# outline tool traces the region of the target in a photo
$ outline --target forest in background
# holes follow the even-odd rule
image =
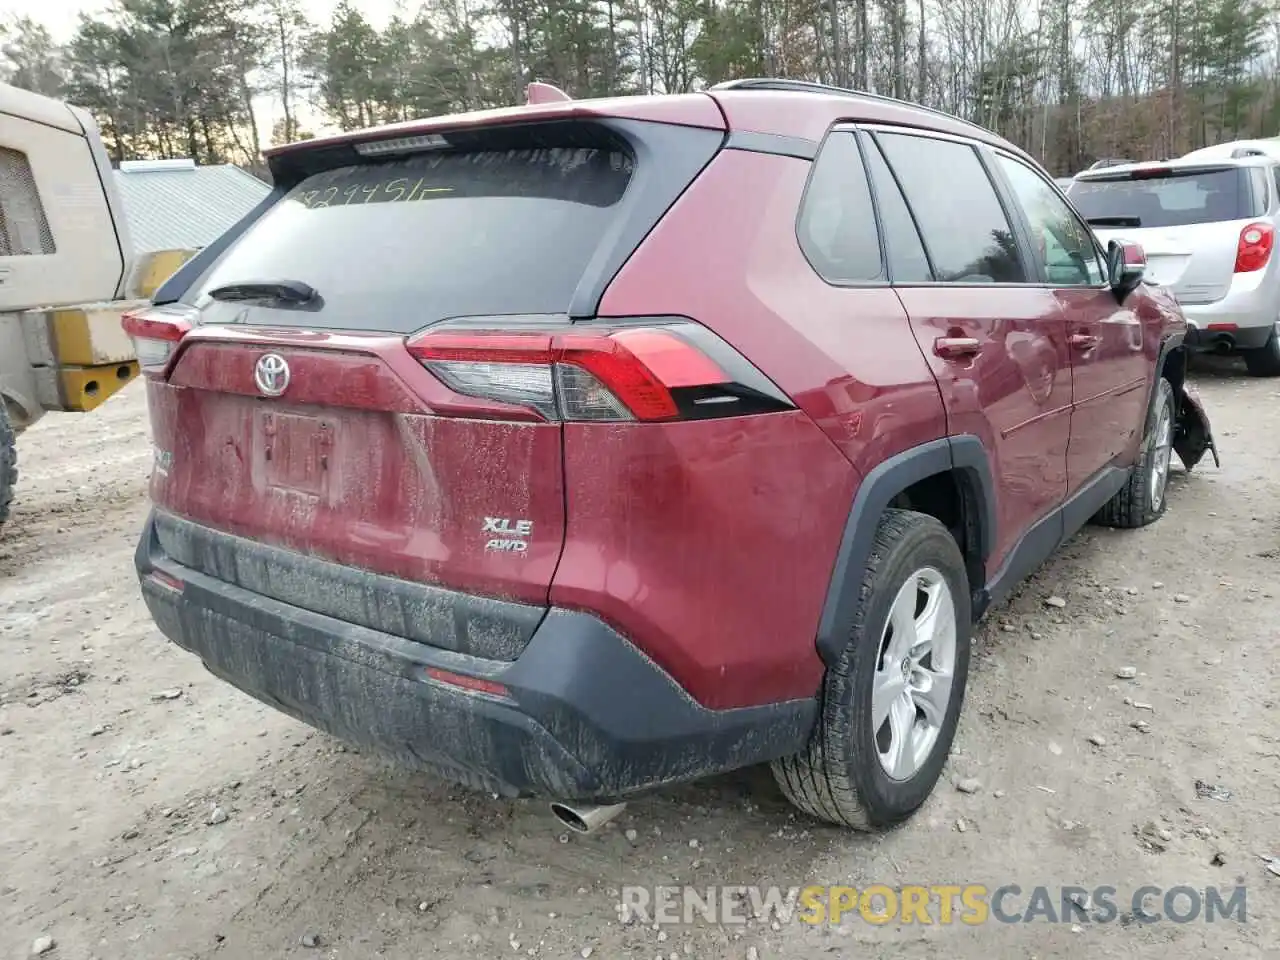
[[[63,45],[29,17],[0,22],[0,79],[85,106],[96,116],[114,160],[189,156],[201,163],[233,162],[260,172],[262,147],[309,137],[314,120],[342,129],[523,102],[523,88],[531,79],[556,83],[575,97],[697,90],[729,78],[768,76],[813,80],[917,101],[987,126],[1028,150],[1057,175],[1074,173],[1098,157],[1165,158],[1220,140],[1280,134],[1280,22],[1276,0],[431,0],[404,8],[383,29],[375,29],[352,0],[342,0],[328,23],[311,23],[297,0],[118,0],[108,13],[82,17],[73,37]],[[268,134],[261,119],[265,101],[277,118]]]

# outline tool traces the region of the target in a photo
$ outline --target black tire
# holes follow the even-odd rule
[[[4,400],[0,397],[0,527],[8,518],[18,477],[17,464],[16,435],[6,411]]]
[[[859,591],[859,601],[847,633],[847,645],[825,675],[819,719],[805,751],[772,763],[773,775],[790,802],[815,818],[864,831],[882,829],[909,818],[931,793],[948,758],[962,706],[970,657],[971,601],[964,560],[952,535],[932,516],[892,508],[883,514]],[[937,572],[949,589],[956,625],[950,696],[931,751],[913,774],[904,779],[892,779],[880,761],[877,731],[872,728],[873,685],[893,601],[909,578],[928,567]]]
[[[1120,528],[1136,528],[1152,523],[1164,514],[1167,507],[1167,486],[1172,455],[1171,445],[1174,429],[1174,396],[1171,384],[1162,377],[1158,382],[1146,420],[1140,455],[1125,485],[1093,518],[1095,523]],[[1158,487],[1158,503],[1152,498],[1153,477],[1152,466],[1157,456],[1163,456],[1165,468]],[[1169,419],[1168,444],[1162,452],[1158,449],[1156,429],[1166,411]]]
[[[1264,347],[1242,351],[1247,371],[1251,375],[1257,377],[1273,377],[1280,376],[1280,338],[1274,329]]]

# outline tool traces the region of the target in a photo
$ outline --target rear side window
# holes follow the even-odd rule
[[[866,143],[867,163],[880,215],[892,280],[896,283],[929,282],[934,279],[922,242],[903,195],[878,146],[869,139]]]
[[[852,132],[835,132],[828,138],[815,161],[798,220],[797,232],[801,248],[817,273],[830,283],[866,282],[883,278],[884,274],[875,217],[866,175],[857,143]]]
[[[1184,169],[1140,170],[1103,178],[1076,179],[1068,194],[1080,213],[1088,219],[1113,218],[1137,219],[1137,227],[1169,227],[1243,219],[1260,215],[1245,169],[1237,167],[1214,169]]]
[[[319,293],[319,309],[306,311],[308,326],[410,332],[448,317],[565,313],[589,263],[615,220],[634,170],[630,154],[603,148],[556,148],[419,154],[393,161],[345,166],[309,176],[292,189],[208,271],[188,297],[204,305],[203,294],[227,284],[285,280],[307,283]],[[240,320],[243,306],[230,302],[206,308],[202,322]]]
[[[903,189],[931,259],[938,281],[953,283],[1019,283],[1027,281],[1014,236],[992,183],[973,147],[961,143],[905,134],[876,134],[887,159]]]
[[[1264,214],[1269,206],[1269,178],[1265,169],[1258,167],[1250,167],[1249,172],[1253,189],[1253,193],[1255,216]]]

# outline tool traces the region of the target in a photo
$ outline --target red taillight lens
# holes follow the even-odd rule
[[[638,420],[661,420],[677,418],[679,411],[670,388],[684,384],[665,382],[650,366],[671,366],[673,357],[682,354],[692,354],[685,362],[696,365],[700,360],[711,366],[704,384],[723,383],[726,378],[722,371],[690,345],[667,333],[656,330],[636,330],[630,338],[624,332],[613,335],[569,334],[557,337],[555,343],[557,366],[564,365],[586,373],[585,377],[574,370],[561,371],[561,385],[566,388],[564,395],[568,403],[564,412],[566,419],[601,419],[602,407],[613,406],[593,389],[597,385],[615,397]]]
[[[1238,243],[1234,273],[1244,273],[1256,271],[1267,266],[1275,244],[1275,228],[1269,223],[1259,222],[1247,225],[1242,229]]]
[[[179,593],[184,593],[185,585],[183,581],[169,574],[159,570],[152,570],[147,575],[148,579],[172,591]]]
[[[429,330],[405,344],[410,353],[457,393],[530,408],[548,420],[591,421],[626,420],[657,421],[727,415],[791,407],[788,401],[768,380],[706,329],[686,321],[662,325],[602,327],[585,324],[568,329],[517,331],[439,329]]]
[[[164,306],[149,308],[124,314],[122,318],[122,327],[133,343],[136,357],[143,372],[153,375],[164,372],[179,342],[195,325],[197,313],[193,308]]]
[[[432,667],[426,669],[425,674],[431,680],[470,691],[482,693],[492,696],[506,698],[510,698],[510,691],[503,685],[495,681],[468,676],[437,668]]]

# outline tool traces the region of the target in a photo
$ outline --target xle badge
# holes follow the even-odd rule
[[[491,551],[524,554],[528,549],[527,538],[531,536],[533,525],[532,521],[523,519],[513,520],[509,518],[485,517],[482,528],[482,533],[494,535],[485,545],[485,551]]]

